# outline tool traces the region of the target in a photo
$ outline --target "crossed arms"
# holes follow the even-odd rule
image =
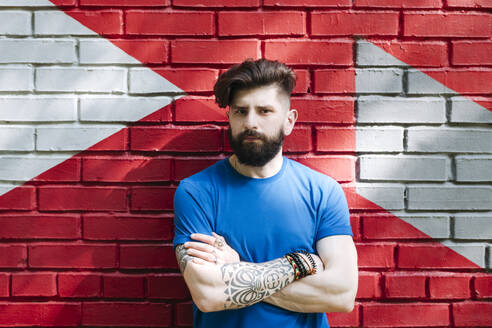
[[[294,272],[292,267],[284,257],[261,263],[242,262],[230,255],[236,252],[227,245],[223,254],[225,261],[216,263],[212,261],[212,245],[215,238],[200,234],[195,234],[197,240],[203,241],[204,245],[194,242],[178,245],[176,249],[176,254],[181,271],[192,296],[194,302],[202,312],[208,312],[246,307],[262,301],[296,312],[349,312],[353,309],[358,280],[357,263],[357,254],[351,236],[345,235],[327,236],[316,243],[318,254],[312,254],[318,262],[318,270],[316,274],[305,277],[299,280],[294,280]]]

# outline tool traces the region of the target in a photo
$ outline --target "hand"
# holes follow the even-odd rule
[[[200,264],[211,263],[218,264],[235,263],[240,261],[238,253],[226,243],[225,239],[212,231],[213,236],[197,233],[191,234],[191,238],[200,242],[189,241],[184,244],[188,255],[194,257],[193,262]]]

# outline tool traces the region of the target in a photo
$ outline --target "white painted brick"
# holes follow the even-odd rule
[[[88,127],[84,126],[72,127],[47,127],[37,128],[37,142],[36,149],[44,151],[79,151],[84,150],[122,129],[125,126],[115,126],[108,127],[100,126],[94,126]]]
[[[42,91],[77,92],[102,92],[106,93],[113,92],[125,92],[127,88],[126,83],[127,76],[125,68],[99,68],[71,67],[45,67],[41,68],[37,68],[36,75],[36,90]]]
[[[490,243],[487,248],[488,252],[488,268],[492,268],[492,246]]]
[[[76,20],[64,13],[63,11],[54,10],[52,11],[39,11],[35,12],[34,21],[34,33],[37,35],[97,35],[97,33],[86,27]]]
[[[388,210],[396,210],[404,208],[404,186],[400,185],[388,184],[367,184],[359,183],[356,187],[357,193],[364,197],[368,199],[372,202]]]
[[[0,0],[0,7],[12,7],[14,1],[16,7],[51,7],[55,6],[48,0]]]
[[[75,121],[77,117],[77,98],[43,97],[20,97],[0,97],[0,121],[25,122],[44,122],[67,121]]]
[[[492,153],[492,129],[479,129],[457,128],[444,128],[410,127],[408,130],[408,151],[426,152],[475,153]]]
[[[66,160],[66,158],[54,157],[37,157],[15,156],[0,156],[0,180],[9,181],[26,181],[30,180],[41,173],[53,167]]]
[[[456,94],[456,92],[448,88],[439,82],[435,80],[428,75],[418,70],[409,70],[407,75],[408,89],[408,94]]]
[[[485,250],[488,244],[482,243],[459,243],[444,241],[443,244],[466,258],[479,266],[483,268],[485,267]]]
[[[31,13],[26,11],[0,11],[0,34],[7,35],[31,35]]]
[[[421,210],[492,210],[492,188],[487,186],[408,186],[408,208],[414,210],[420,209]]]
[[[101,98],[82,98],[80,101],[80,117],[81,121],[119,122],[132,122],[137,121],[157,110],[166,106],[171,103],[172,98],[168,97],[123,97]]]
[[[356,61],[358,66],[407,66],[409,65],[399,60],[385,51],[379,47],[368,41],[361,40],[357,42],[357,57]]]
[[[75,41],[71,40],[49,39],[4,39],[0,41],[0,63],[72,63],[76,61],[75,46]]]
[[[457,156],[455,161],[456,165],[456,180],[459,181],[482,182],[487,181],[492,181],[492,156]]]
[[[357,100],[358,108],[357,123],[444,123],[446,120],[446,111],[445,100],[441,98],[410,98],[370,96],[361,97]]]
[[[492,216],[456,216],[454,219],[454,239],[485,239],[492,240]]]
[[[163,77],[155,72],[147,68],[133,68],[129,70],[129,93],[146,94],[150,93],[171,92],[183,92],[183,91]]]
[[[33,70],[28,67],[9,67],[0,67],[0,91],[14,91],[12,92],[21,91],[33,91]]]
[[[401,69],[356,69],[356,74],[355,78],[356,82],[356,89],[357,93],[384,93],[382,94],[401,93],[403,90],[403,86],[402,82],[403,72]]]
[[[34,128],[28,127],[18,127],[0,126],[0,151],[10,150],[15,151],[25,151],[34,150]]]
[[[448,173],[448,158],[444,157],[414,156],[381,156],[365,155],[359,157],[360,163],[360,179],[363,180],[412,181],[443,181],[447,180]]]
[[[443,238],[449,238],[451,234],[450,229],[450,218],[447,216],[435,216],[431,214],[423,216],[416,216],[398,215],[399,218],[415,227],[429,236],[436,239]]]
[[[403,128],[395,127],[361,127],[356,129],[356,152],[398,152],[403,151]]]
[[[80,59],[80,63],[87,64],[141,64],[141,62],[139,61],[111,43],[111,42],[105,39],[99,39],[95,40],[80,40],[79,47]]]
[[[452,97],[451,100],[451,122],[481,123],[492,123],[492,111],[467,98],[461,97]],[[486,97],[482,99],[487,100]]]

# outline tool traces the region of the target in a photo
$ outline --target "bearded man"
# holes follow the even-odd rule
[[[346,199],[340,185],[331,178],[282,156],[283,137],[291,134],[299,113],[290,107],[290,99],[296,78],[291,69],[279,62],[262,59],[256,61],[248,60],[234,66],[220,76],[214,88],[217,104],[223,108],[228,107],[229,141],[234,154],[198,173],[181,181],[175,195],[175,232],[174,245],[180,268],[193,299],[194,327],[328,327],[325,312],[349,312],[353,310],[358,278],[356,249],[353,242]]]

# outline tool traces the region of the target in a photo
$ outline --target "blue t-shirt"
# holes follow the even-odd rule
[[[340,185],[331,178],[283,156],[282,168],[274,176],[262,179],[246,177],[237,172],[230,164],[228,159],[223,159],[210,167],[182,181],[176,191],[174,200],[175,228],[174,246],[190,241],[190,233],[211,234],[212,231],[223,236],[228,244],[237,251],[242,261],[259,263],[279,258],[290,252],[301,249],[316,253],[316,242],[325,237],[335,235],[352,235],[346,198]],[[280,327],[285,328],[304,327],[329,327],[324,313],[300,313],[287,310],[262,302],[241,309],[204,313],[193,305],[194,327]]]

